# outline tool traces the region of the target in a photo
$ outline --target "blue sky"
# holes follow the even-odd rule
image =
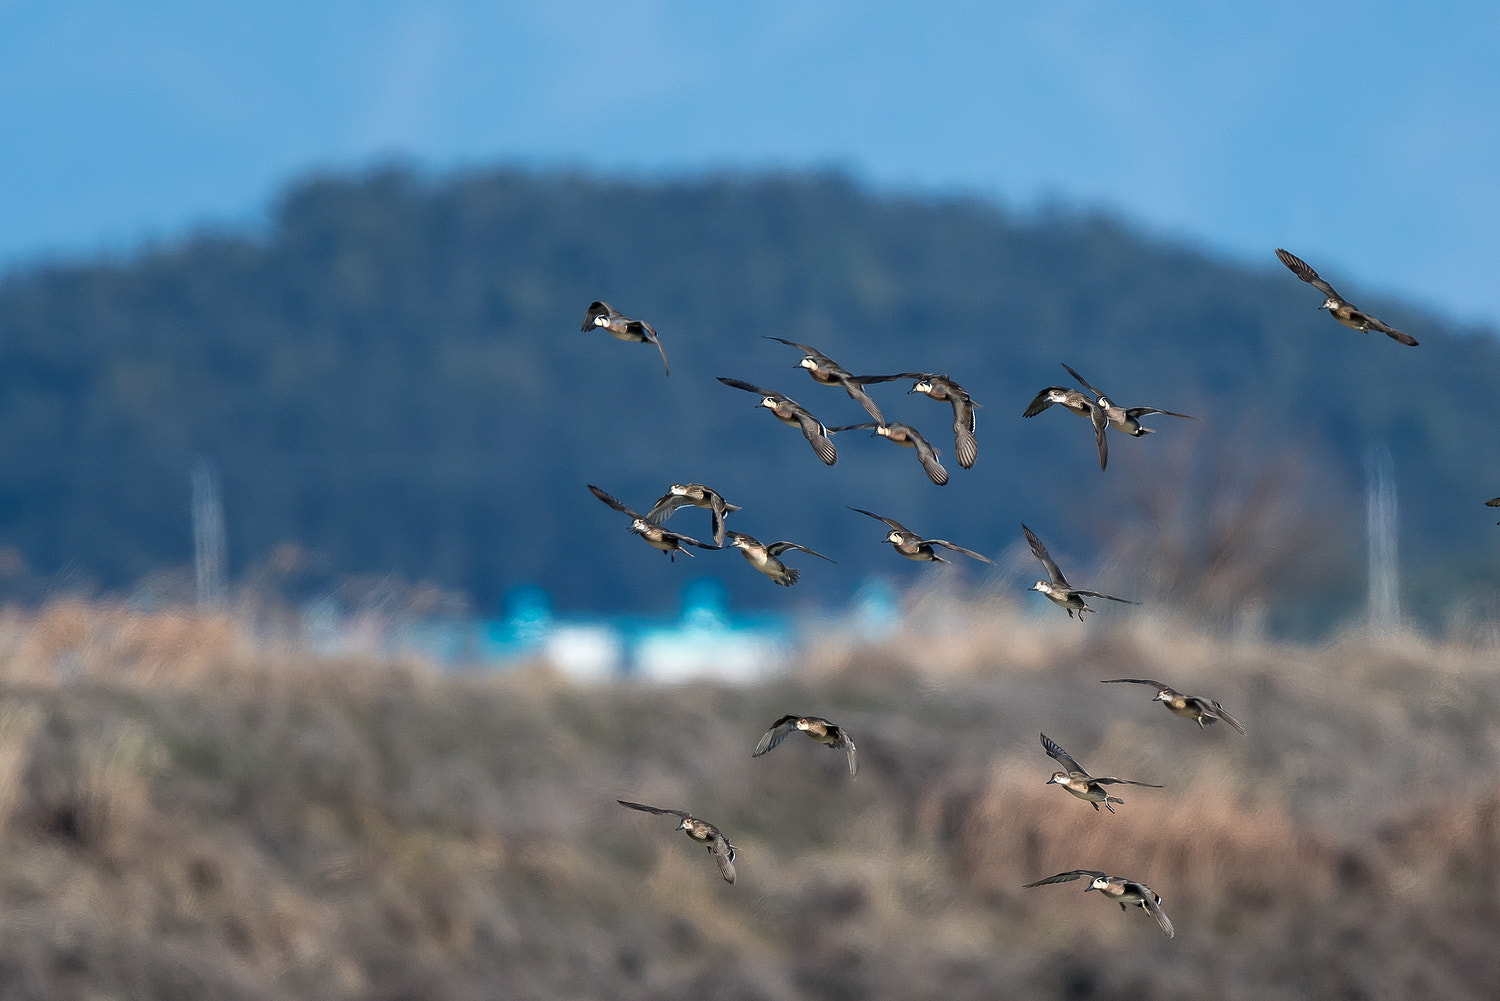
[[[1111,209],[1151,231],[1274,268],[1273,247],[1288,246],[1353,298],[1393,297],[1500,328],[1495,238],[1500,222],[1500,5],[1477,3],[1288,3],[1165,4],[1086,0],[986,4],[606,2],[527,4],[369,0],[361,3],[49,0],[0,0],[0,268],[175,235],[199,224],[255,222],[285,182],[308,170],[356,168],[396,155],[438,171],[497,163],[577,167],[650,176],[717,168],[840,167],[881,188],[976,191],[1018,209],[1053,200]]]

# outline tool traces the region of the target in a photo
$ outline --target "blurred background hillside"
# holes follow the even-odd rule
[[[7,470],[0,519],[13,592],[63,571],[114,591],[192,558],[189,473],[203,462],[219,483],[231,577],[302,598],[338,575],[396,574],[465,595],[482,614],[499,615],[516,587],[539,585],[565,610],[675,611],[685,579],[719,579],[736,606],[798,608],[844,602],[873,574],[908,583],[935,571],[895,560],[859,506],[986,553],[1024,556],[999,574],[956,571],[975,584],[1012,588],[1036,576],[1018,536],[1026,519],[1064,561],[1116,593],[1218,617],[1262,605],[1282,629],[1319,634],[1364,601],[1364,496],[1377,449],[1392,457],[1407,607],[1431,628],[1489,611],[1496,543],[1481,501],[1497,488],[1484,471],[1500,467],[1500,426],[1474,417],[1475,401],[1500,397],[1500,354],[1495,339],[1339,279],[1347,294],[1424,340],[1414,351],[1337,327],[1271,255],[1255,270],[1149,238],[1112,219],[1061,212],[1018,215],[974,199],[880,197],[839,176],[734,176],[651,184],[507,170],[436,178],[393,168],[301,183],[284,195],[266,234],[202,234],[122,259],[13,272],[0,290],[0,452]],[[773,335],[816,345],[856,373],[948,372],[978,399],[979,464],[936,489],[906,453],[855,432],[839,435],[840,464],[825,469],[800,438],[713,378],[723,374],[783,390],[832,425],[865,419],[844,393],[813,384]],[[831,556],[839,566],[809,566],[797,590],[785,594],[727,553],[670,563],[624,532],[625,522],[583,489],[595,482],[642,511],[673,481],[706,481],[746,509],[731,524],[764,540],[793,539]],[[1119,399],[1193,413],[1195,422],[1159,416],[1153,437],[1116,441],[1108,474],[1099,471],[1087,423],[1057,409],[1025,422],[1019,413],[1041,387],[1070,381],[1063,360]],[[654,322],[674,366],[664,379],[655,352],[577,329],[594,297]],[[892,383],[871,388],[889,416],[914,424],[951,455],[950,410]],[[672,527],[706,536],[706,516],[686,513]]]

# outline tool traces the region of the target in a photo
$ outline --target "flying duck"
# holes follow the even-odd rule
[[[826,355],[811,347],[778,337],[762,335],[766,338],[800,349],[805,355],[796,367],[805,369],[814,380],[822,384],[842,386],[850,398],[860,403],[876,421],[885,421],[880,410],[861,385],[860,380]]]
[[[690,505],[709,510],[712,518],[712,526],[715,545],[724,546],[725,518],[728,513],[740,510],[739,506],[728,503],[718,492],[700,483],[679,484],[674,483],[646,514],[646,520],[654,524],[661,524],[680,507]]]
[[[900,446],[914,449],[931,482],[940,486],[947,485],[949,475],[938,460],[938,452],[916,429],[906,424],[896,422],[888,423],[866,422],[859,424],[830,428],[830,433],[853,430],[873,430],[872,436],[880,436]]]
[[[838,725],[820,717],[802,716],[787,714],[775,720],[762,736],[751,756],[758,757],[775,748],[793,731],[805,732],[811,739],[833,749],[842,748],[846,750],[851,775],[857,774],[856,747],[848,732]]]
[[[1245,727],[1216,701],[1183,694],[1153,679],[1108,679],[1101,683],[1131,683],[1145,685],[1158,689],[1153,701],[1161,701],[1169,711],[1176,715],[1195,720],[1202,729],[1220,718],[1242,734],[1246,734]]]
[[[581,329],[585,331],[596,328],[602,328],[612,336],[622,341],[654,344],[661,354],[666,374],[670,374],[667,357],[654,328],[646,322],[625,317],[607,303],[595,300],[590,305]]]
[[[1382,321],[1359,310],[1341,296],[1306,263],[1284,249],[1278,248],[1275,252],[1278,259],[1300,279],[1312,285],[1326,296],[1325,301],[1318,309],[1327,309],[1336,320],[1350,329],[1367,333],[1371,330],[1382,332],[1404,345],[1417,346],[1419,342],[1409,335],[1393,328]]]
[[[1099,418],[1100,413],[1109,426],[1134,438],[1155,432],[1139,423],[1139,417],[1151,414],[1160,414],[1187,419],[1196,419],[1189,415],[1148,407],[1123,408],[1115,404],[1064,362],[1063,367],[1082,385],[1096,397],[1095,408],[1091,413],[1094,425],[1102,469],[1107,465],[1107,445],[1102,424]]]
[[[1027,884],[1022,888],[1029,888],[1048,884],[1072,881],[1084,877],[1089,877],[1091,881],[1084,891],[1098,890],[1107,898],[1118,902],[1124,911],[1128,905],[1139,906],[1153,917],[1167,936],[1171,938],[1175,933],[1171,922],[1161,908],[1162,898],[1143,884],[1135,881],[1108,875],[1101,871],[1080,869],[1061,873]]]
[[[761,395],[762,401],[756,406],[768,408],[776,418],[783,423],[800,429],[823,462],[831,467],[837,460],[836,448],[828,436],[829,430],[807,410],[785,395],[758,387],[737,379],[718,377],[718,381],[728,386]]]
[[[708,851],[714,855],[723,878],[732,885],[735,881],[735,870],[733,864],[738,851],[715,825],[692,816],[684,811],[659,808],[627,801],[617,800],[620,805],[636,810],[661,815],[678,816],[682,820],[675,830],[684,831],[691,839],[705,844]]]
[[[778,557],[790,550],[798,550],[834,563],[831,559],[808,548],[792,542],[781,541],[765,545],[747,534],[732,531],[727,533],[729,546],[740,549],[745,559],[756,569],[770,578],[777,584],[788,587],[796,583],[800,576],[800,570],[786,566]]]
[[[1072,795],[1090,803],[1097,813],[1101,802],[1110,813],[1115,813],[1112,804],[1117,803],[1124,804],[1122,799],[1108,795],[1103,786],[1111,784],[1130,784],[1154,788],[1163,788],[1158,785],[1106,776],[1094,777],[1089,775],[1081,765],[1057,744],[1042,733],[1041,742],[1047,754],[1060,763],[1064,770],[1055,771],[1047,784],[1058,784]]]
[[[867,384],[906,379],[916,380],[907,394],[920,393],[934,400],[950,402],[953,409],[956,456],[961,467],[972,468],[977,459],[977,442],[975,438],[975,408],[980,407],[961,386],[947,376],[928,373],[910,372],[886,376],[855,376],[856,383]]]
[[[633,518],[629,531],[642,537],[649,545],[662,551],[669,556],[670,561],[675,562],[675,554],[679,552],[689,556],[694,555],[683,546],[691,546],[711,550],[721,547],[703,543],[688,536],[673,532],[653,523],[598,487],[591,484],[587,487],[599,499],[616,510]]]
[[[1485,506],[1496,507],[1500,507],[1500,497],[1495,497],[1485,502]],[[1500,522],[1496,523],[1500,525]]]
[[[896,521],[865,510],[850,507],[850,509],[884,523],[890,530],[883,541],[892,544],[895,551],[909,560],[952,563],[935,552],[933,546],[940,546],[992,565],[992,560],[978,553],[942,539],[925,539],[906,528]]]
[[[1045,411],[1055,404],[1060,405],[1069,411],[1089,419],[1093,427],[1101,468],[1105,469],[1107,465],[1107,442],[1105,434],[1108,422],[1105,412],[1092,398],[1080,391],[1068,387],[1050,386],[1040,391],[1023,413],[1023,418],[1031,418]]]
[[[1077,611],[1080,622],[1084,612],[1096,611],[1085,603],[1082,596],[1090,596],[1123,603],[1137,604],[1132,601],[1112,596],[1096,591],[1072,588],[1042,542],[1023,524],[1023,531],[1033,554],[1043,565],[1048,575],[1048,580],[1038,580],[1029,590],[1039,591],[1055,604],[1065,609],[1071,618]]]

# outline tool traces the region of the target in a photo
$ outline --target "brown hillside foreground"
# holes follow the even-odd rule
[[[422,664],[319,660],[251,641],[233,620],[61,604],[0,617],[0,998],[153,998],[893,998],[1493,998],[1500,972],[1500,664],[1495,651],[1400,637],[1309,648],[1219,642],[1167,624],[1039,623],[1001,607],[967,607],[974,624],[956,639],[906,633],[880,650],[816,650],[797,675],[752,686],[574,686],[540,669],[448,676]],[[1037,742],[1044,730],[1095,772],[1165,784],[1166,788],[1114,787],[1125,801],[1113,817],[1044,784],[1054,767]],[[1071,868],[1098,868],[1149,883],[1178,929],[1169,941],[1143,913],[1118,909],[1076,883],[1021,889],[1023,883]],[[844,758],[796,735],[765,758],[749,758],[764,726],[785,711],[820,714],[846,725],[859,744],[860,776],[851,782]],[[1250,731],[1199,728],[1152,703],[1147,688],[1096,683],[1104,677],[1152,677],[1220,699]],[[620,809],[617,798],[692,810],[719,825],[740,849],[735,886],[668,819]]]

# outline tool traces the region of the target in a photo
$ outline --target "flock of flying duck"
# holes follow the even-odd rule
[[[948,376],[924,372],[856,376],[813,347],[777,337],[768,338],[804,352],[799,365],[819,384],[841,387],[873,420],[830,428],[790,396],[734,378],[718,377],[722,384],[760,396],[757,408],[766,408],[779,421],[800,431],[823,463],[833,466],[838,458],[831,434],[863,429],[913,451],[930,481],[941,487],[950,479],[937,449],[911,425],[886,420],[865,386],[912,379],[909,391],[952,405],[956,457],[961,468],[971,469],[977,460],[974,401],[966,390]],[[832,562],[827,556],[792,541],[763,543],[746,534],[725,529],[726,516],[740,509],[707,485],[673,483],[643,516],[592,483],[588,488],[601,501],[631,518],[630,531],[674,560],[677,553],[693,555],[687,547],[710,550],[736,547],[753,567],[781,586],[795,585],[801,573],[780,558],[793,550]],[[1121,407],[1066,364],[1062,365],[1083,390],[1052,385],[1040,391],[1021,415],[1029,419],[1057,405],[1090,421],[1102,471],[1108,462],[1107,429],[1137,438],[1153,432],[1139,421],[1152,413],[1193,420],[1189,415],[1152,407]],[[1176,932],[1161,906],[1162,898],[1141,882],[1094,870],[1074,869],[1025,884],[1025,888],[1086,879],[1085,892],[1096,890],[1125,910],[1136,905],[1151,915],[1169,938]],[[1046,733],[1039,735],[1044,751],[1061,766],[1048,780],[1099,811],[1124,802],[1105,788],[1112,785],[1163,786],[1111,776],[1092,776]],[[787,714],[771,723],[751,754],[759,758],[797,731],[828,748],[845,750],[851,776],[857,774],[856,745],[846,729],[822,717]],[[1276,257],[1299,278],[1325,294],[1323,305],[1340,324],[1360,332],[1379,331],[1404,345],[1417,346],[1417,340],[1348,303],[1304,261],[1279,248]],[[1030,587],[1073,616],[1095,610],[1083,600],[1088,597],[1133,604],[1130,600],[1071,585],[1040,539],[1023,524],[1023,535],[1047,576]],[[687,813],[618,799],[622,807],[680,819],[677,829],[708,848],[726,882],[734,883],[737,849],[716,825]],[[1246,728],[1215,700],[1184,694],[1154,679],[1120,678],[1102,682],[1146,685],[1172,714],[1195,721],[1201,729],[1221,720],[1243,735]],[[862,509],[850,508],[887,526],[885,541],[908,560],[947,563],[938,547],[993,565],[993,560],[948,540],[922,537],[893,519]],[[654,344],[669,375],[666,353],[652,325],[624,316],[607,303],[597,300],[589,306],[582,330],[601,329],[623,341]],[[711,515],[712,545],[663,527],[670,515],[686,505],[706,509]],[[1500,496],[1486,503],[1500,508]]]

